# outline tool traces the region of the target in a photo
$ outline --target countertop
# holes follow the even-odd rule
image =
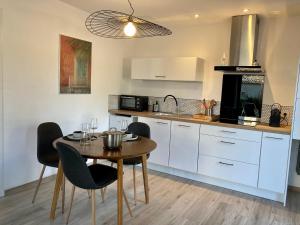
[[[181,115],[183,114],[178,115],[174,114],[175,115],[154,115],[157,113],[147,111],[141,112],[132,111],[126,110],[120,110],[112,109],[114,110],[109,110],[109,113],[117,115],[124,115],[137,116],[168,120],[186,122],[201,124],[205,124],[209,125],[218,126],[241,129],[258,131],[269,132],[283,134],[291,134],[291,126],[279,127],[271,127],[267,125],[269,124],[260,124],[254,127],[240,125],[236,124],[232,124],[217,122],[213,122],[205,120],[197,119],[193,118],[192,115]]]

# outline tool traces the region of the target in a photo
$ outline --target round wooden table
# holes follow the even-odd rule
[[[142,167],[144,182],[145,196],[146,204],[150,203],[149,202],[148,173],[147,175],[147,154],[154,150],[156,148],[156,144],[153,140],[143,137],[139,137],[139,139],[135,141],[131,141],[123,142],[121,150],[104,150],[102,138],[92,141],[90,145],[80,145],[80,142],[66,140],[63,138],[56,139],[53,143],[53,145],[56,149],[56,145],[59,141],[65,143],[73,147],[83,156],[87,158],[96,159],[101,159],[116,160],[117,162],[118,177],[117,184],[118,211],[118,225],[122,225],[123,221],[123,201],[122,197],[123,185],[123,160],[128,158],[132,158],[142,156]],[[59,164],[57,174],[50,215],[50,219],[53,220],[55,219],[55,215],[57,203],[63,179],[63,172],[62,167],[60,162]]]

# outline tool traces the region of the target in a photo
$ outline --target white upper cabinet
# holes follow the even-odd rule
[[[156,80],[182,81],[203,81],[204,63],[202,59],[195,57],[173,57],[169,58],[133,58],[131,61],[131,79]]]
[[[285,181],[286,181],[287,170],[288,160],[290,135],[286,135],[278,134],[263,132],[262,144],[260,162],[259,180],[258,184],[258,188],[273,191],[279,193],[284,193],[286,185]]]
[[[163,67],[161,58],[133,58],[131,62],[131,78],[134,79],[161,79],[165,78],[164,74],[163,73]]]

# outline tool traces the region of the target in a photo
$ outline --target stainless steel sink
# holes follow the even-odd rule
[[[166,113],[161,112],[153,114],[156,116],[170,116],[175,114],[170,113]]]

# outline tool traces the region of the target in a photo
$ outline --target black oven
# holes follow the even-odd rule
[[[223,77],[222,93],[220,115],[220,121],[227,123],[237,123],[245,125],[249,125],[253,126],[257,124],[260,120],[262,108],[263,95],[264,85],[264,75],[248,74],[243,75],[239,74],[224,74]]]
[[[147,111],[148,109],[148,98],[147,96],[143,96],[125,95],[120,95],[119,100],[119,109],[125,110],[142,111]]]

